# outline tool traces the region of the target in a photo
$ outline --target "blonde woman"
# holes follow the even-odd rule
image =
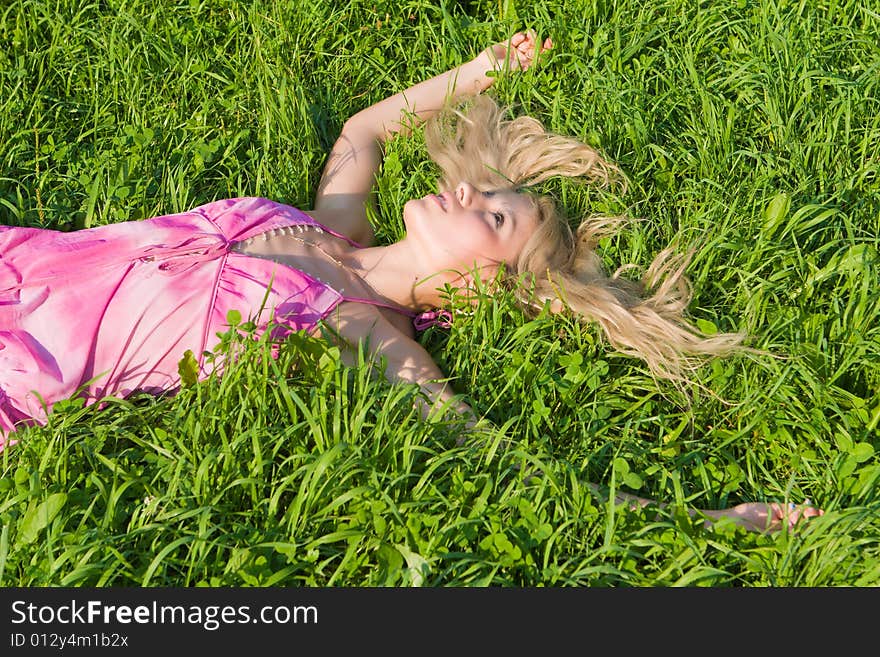
[[[548,199],[523,190],[551,176],[575,176],[604,186],[618,176],[618,169],[589,146],[571,138],[546,132],[538,121],[525,117],[507,121],[493,100],[479,94],[493,83],[492,71],[527,69],[552,43],[521,32],[481,52],[475,59],[362,110],[347,120],[328,158],[312,209],[305,211],[262,198],[222,199],[183,213],[68,233],[32,228],[0,227],[0,447],[16,442],[11,438],[19,425],[44,422],[54,402],[80,394],[89,404],[109,395],[172,391],[180,385],[178,363],[187,349],[198,355],[213,349],[231,311],[237,311],[280,340],[291,331],[312,331],[323,324],[351,359],[363,343],[372,355],[387,361],[386,375],[390,380],[417,383],[424,392],[423,414],[450,408],[475,422],[474,412],[458,399],[431,356],[416,340],[416,330],[440,319],[448,288],[467,289],[484,282],[510,284],[528,308],[574,313],[599,324],[615,349],[643,360],[655,375],[673,380],[684,377],[694,358],[725,353],[740,345],[741,335],[701,336],[682,316],[689,300],[684,261],[663,253],[646,272],[643,289],[603,272],[593,248],[599,235],[613,228],[613,220],[589,220],[573,233]],[[428,119],[425,135],[429,153],[443,173],[437,193],[407,201],[402,212],[406,236],[392,244],[376,245],[367,213],[384,140]],[[724,515],[752,530],[770,530],[822,512],[813,508],[747,503],[723,511],[702,511],[708,522]],[[439,110],[467,100],[460,112]],[[210,365],[199,359],[200,375],[208,376]],[[649,500],[621,495],[635,505]]]

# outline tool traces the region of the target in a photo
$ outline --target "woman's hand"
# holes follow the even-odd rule
[[[475,60],[482,60],[488,69],[497,71],[514,70],[526,70],[531,67],[541,54],[552,48],[552,40],[548,37],[541,42],[534,31],[520,32],[513,35],[509,40],[497,43],[484,50]]]
[[[703,510],[702,513],[714,521],[727,518],[750,531],[761,533],[780,531],[786,524],[790,531],[808,519],[824,515],[825,510],[813,506],[809,499],[799,505],[792,503],[786,505],[778,503],[760,503],[752,502],[739,504],[731,508],[722,510]]]
[[[544,51],[552,46],[551,40],[538,41],[535,32],[516,33],[508,40],[489,47],[467,63],[410,87],[358,112],[347,120],[327,159],[315,199],[312,212],[316,220],[360,243],[371,244],[375,235],[365,207],[375,208],[373,185],[382,160],[381,144],[391,135],[398,133],[407,134],[413,126],[429,118],[447,103],[454,104],[463,98],[487,90],[494,82],[496,77],[487,75],[487,71],[522,70],[530,68]]]

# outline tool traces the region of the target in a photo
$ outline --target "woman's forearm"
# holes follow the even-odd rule
[[[486,74],[495,67],[488,54],[484,53],[460,66],[417,84],[399,93],[393,95],[353,115],[346,124],[347,131],[356,130],[362,134],[368,134],[381,142],[396,133],[408,134],[411,129],[437,112],[448,102],[455,102],[467,96],[478,94],[492,85],[494,78]]]

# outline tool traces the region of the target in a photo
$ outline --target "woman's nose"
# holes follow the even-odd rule
[[[475,191],[474,187],[470,183],[462,182],[457,186],[456,191],[457,199],[461,205],[468,205],[472,198]]]

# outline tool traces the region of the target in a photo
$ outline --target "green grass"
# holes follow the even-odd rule
[[[721,359],[702,368],[690,399],[651,379],[645,367],[606,348],[595,331],[561,317],[524,318],[507,297],[486,302],[448,331],[430,330],[421,340],[475,408],[496,423],[482,443],[456,447],[457,425],[417,419],[412,388],[370,378],[365,368],[342,368],[334,352],[307,340],[292,340],[275,362],[255,343],[226,377],[185,389],[177,398],[112,400],[101,410],[59,403],[48,426],[20,432],[21,443],[0,456],[0,585],[314,586],[877,586],[880,582],[878,423],[880,419],[880,16],[872,3],[842,0],[638,1],[311,2],[11,0],[0,18],[0,223],[68,230],[169,213],[227,196],[260,195],[309,209],[326,152],[348,115],[462,61],[516,29],[532,27],[554,39],[554,53],[541,67],[495,84],[496,97],[542,120],[551,129],[593,141],[626,170],[631,188],[623,198],[564,180],[547,184],[574,220],[591,213],[624,212],[641,220],[601,246],[607,264],[647,263],[665,245],[702,246],[689,270],[696,294],[691,314],[710,330],[743,330],[773,356]],[[686,505],[713,509],[745,501],[799,501],[807,496],[829,511],[795,534],[757,535],[724,525],[707,530],[679,510]],[[432,189],[433,170],[417,137],[391,141],[376,226],[381,241],[400,235],[402,203]],[[590,494],[589,480],[676,504],[670,512],[616,510]]]

